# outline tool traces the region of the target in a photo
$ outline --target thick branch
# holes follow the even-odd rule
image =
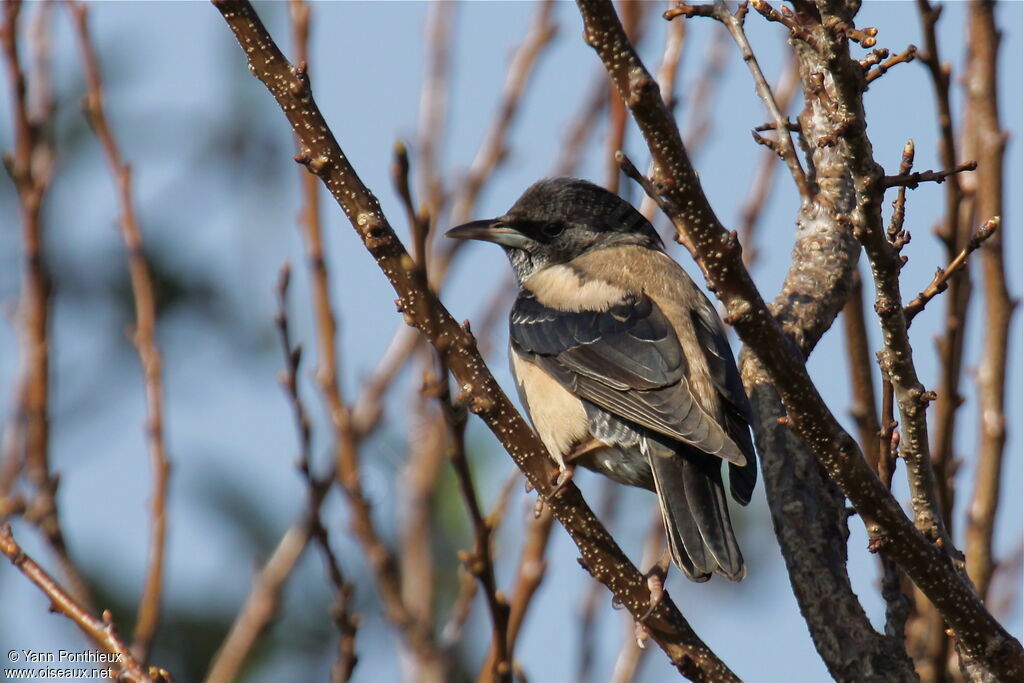
[[[583,565],[613,592],[618,600],[638,618],[648,610],[649,595],[643,578],[589,509],[576,487],[569,484],[557,498],[549,477],[550,463],[546,450],[501,390],[476,351],[471,333],[461,327],[429,291],[417,286],[413,262],[381,212],[378,201],[357,176],[314,103],[303,71],[288,64],[248,2],[215,2],[247,55],[251,71],[269,88],[306,148],[301,158],[327,186],[399,295],[397,305],[409,322],[427,335],[431,343],[443,354],[472,411],[479,414],[541,495],[548,497],[552,511],[580,547]],[[681,672],[700,680],[737,680],[727,667],[698,639],[671,600],[665,598],[647,620],[647,627]]]
[[[584,18],[586,42],[595,48],[636,119],[655,161],[655,184],[673,208],[675,217],[684,225],[712,288],[725,305],[728,320],[765,366],[788,411],[788,423],[800,435],[868,523],[885,531],[895,560],[939,608],[967,649],[1005,676],[1020,675],[1024,650],[985,608],[943,553],[914,528],[895,500],[869,468],[853,439],[844,431],[824,403],[807,374],[801,354],[773,318],[746,271],[735,235],[725,231],[708,203],[680,139],[675,122],[661,100],[657,85],[643,66],[622,31],[610,3],[597,0],[577,0]],[[844,155],[854,175],[882,176],[872,159],[868,142],[851,111],[839,112],[847,117],[837,135],[844,139]],[[834,45],[826,58],[838,67],[834,85],[845,103],[856,101],[864,79],[859,66]],[[859,204],[852,213],[853,224],[868,229],[872,224],[881,235],[878,192],[870,194],[875,206]]]
[[[992,544],[1000,487],[1006,437],[1006,417],[1007,369],[1011,323],[1017,304],[1008,294],[1002,234],[996,234],[983,245],[980,252],[983,277],[986,328],[978,371],[978,385],[981,433],[975,482],[967,529],[967,568],[981,595],[986,598],[995,565]],[[995,22],[993,2],[975,0],[970,7],[970,44],[974,53],[968,78],[968,105],[977,134],[976,151],[979,161],[977,196],[977,210],[980,215],[1000,216],[1003,212],[1004,159],[1007,136],[1000,123],[998,100],[998,50],[1001,36]]]

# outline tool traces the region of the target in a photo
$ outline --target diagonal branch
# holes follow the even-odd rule
[[[397,304],[409,323],[421,330],[445,358],[472,412],[479,414],[541,495],[545,496],[554,516],[563,524],[581,551],[583,565],[613,592],[616,597],[637,619],[648,610],[650,597],[642,574],[633,566],[584,501],[577,488],[570,483],[557,498],[549,475],[550,463],[546,450],[506,397],[476,351],[472,335],[459,325],[430,291],[416,285],[415,265],[380,210],[379,202],[363,184],[342,151],[315,104],[303,72],[288,63],[247,1],[223,1],[214,3],[246,52],[251,72],[267,86],[306,148],[301,158],[326,185],[399,295]],[[647,619],[646,626],[680,671],[698,680],[738,680],[697,636],[667,596]]]
[[[783,113],[762,71],[745,33],[743,25],[746,14],[746,4],[742,5],[735,15],[730,11],[723,0],[715,0],[710,16],[722,23],[729,31],[752,75],[758,95],[765,104],[774,123],[777,137],[778,152],[789,169],[804,205],[812,201],[812,189],[801,165],[791,138],[787,117]],[[669,20],[673,16],[671,10],[663,15]],[[703,8],[708,6],[697,6]]]
[[[120,670],[120,678],[136,683],[158,683],[171,680],[166,671],[153,667],[147,672],[133,657],[128,647],[118,636],[108,610],[103,612],[103,619],[98,619],[91,614],[66,591],[30,557],[25,554],[12,535],[9,524],[0,525],[0,551],[51,600],[51,610],[67,617],[72,621],[103,650],[116,658],[116,663]]]
[[[908,327],[916,315],[922,311],[930,300],[947,289],[951,278],[957,273],[966,268],[970,254],[980,248],[984,242],[996,233],[1000,224],[1000,218],[996,217],[986,221],[972,237],[962,251],[944,268],[939,268],[929,285],[904,307],[904,314],[906,318]]]
[[[744,268],[736,235],[725,231],[709,204],[680,138],[676,123],[662,101],[657,86],[630,45],[609,2],[598,0],[577,0],[585,25],[585,39],[597,52],[639,125],[655,161],[655,187],[673,209],[673,218],[681,222],[713,290],[725,305],[728,320],[762,363],[788,410],[786,422],[803,439],[871,528],[884,530],[894,558],[943,614],[966,649],[1004,677],[1019,676],[1024,665],[1024,649],[986,609],[944,553],[914,528],[896,501],[870,469],[855,441],[844,431],[825,404],[808,376],[800,351],[779,327]],[[843,140],[843,156],[863,192],[849,217],[855,230],[874,230],[882,241],[879,192],[871,191],[882,172],[873,161],[863,125],[854,112],[864,80],[860,66],[845,54],[847,34],[840,38],[819,27],[815,42],[825,44],[827,60],[836,67],[834,83],[842,108],[837,112],[842,118],[834,137]],[[909,356],[890,359],[890,367],[914,371]],[[914,443],[915,451],[926,453],[926,445]],[[897,305],[895,315],[902,319],[902,305]]]

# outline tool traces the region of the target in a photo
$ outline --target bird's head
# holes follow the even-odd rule
[[[492,242],[503,246],[520,283],[544,267],[567,262],[590,251],[609,247],[631,245],[663,250],[661,239],[648,221],[626,201],[603,188],[587,181],[573,178],[554,178],[540,181],[528,188],[505,215],[492,219],[476,221],[450,229],[445,235],[458,239],[473,239]]]

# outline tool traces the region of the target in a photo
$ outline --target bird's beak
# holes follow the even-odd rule
[[[509,248],[525,248],[532,240],[527,236],[504,223],[499,219],[486,219],[471,222],[451,229],[446,232],[447,237],[457,239],[471,239],[492,242]]]

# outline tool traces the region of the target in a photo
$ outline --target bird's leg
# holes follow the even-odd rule
[[[554,489],[551,494],[552,497],[559,495],[566,485],[572,480],[574,472],[574,467],[573,462],[578,459],[587,454],[605,447],[607,445],[593,437],[586,441],[578,443],[566,454],[562,458],[557,469],[553,474]]]
[[[642,624],[651,616],[665,597],[664,582],[667,576],[668,570],[671,560],[670,554],[667,544],[659,560],[645,574],[650,595],[650,599],[649,606],[646,612],[639,618],[638,622]]]

